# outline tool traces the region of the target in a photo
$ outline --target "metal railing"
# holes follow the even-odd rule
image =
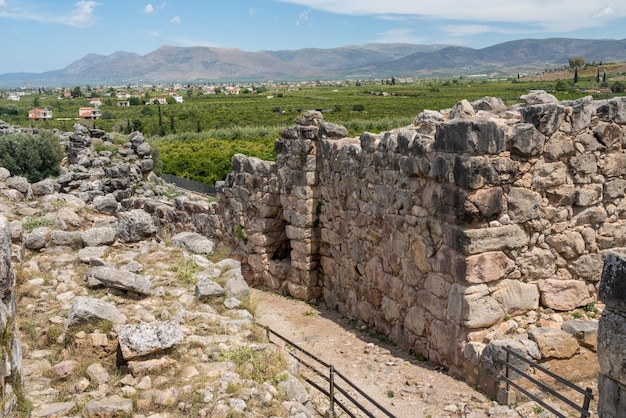
[[[505,375],[499,378],[505,381],[506,385],[505,389],[508,395],[510,385],[514,387],[529,398],[536,402],[546,409],[560,418],[568,417],[550,405],[515,382],[510,375],[510,370],[523,377],[546,392],[552,395],[570,407],[581,413],[580,418],[590,417],[589,407],[591,401],[594,397],[590,388],[583,389],[559,376],[536,363],[532,362],[516,352],[507,347],[502,347],[506,353],[506,360],[498,360],[505,368]],[[556,380],[558,382],[583,395],[584,397],[582,406],[580,406],[563,395],[556,390],[533,377],[511,364],[510,360],[512,356],[521,361],[533,367],[536,371],[540,371]]]
[[[366,417],[376,418],[372,411],[377,411],[387,417],[395,418],[395,416],[347,378],[330,364],[322,360],[279,334],[267,326],[258,323],[258,325],[265,329],[267,337],[269,342],[278,345],[271,339],[272,335],[283,341],[287,346],[291,348],[290,353],[299,363],[305,367],[315,375],[328,384],[328,390],[310,378],[302,376],[305,381],[328,398],[329,402],[329,408],[325,415],[332,417],[336,416],[335,410],[335,406],[341,409],[348,416],[353,418],[358,417],[344,404],[348,402],[354,407],[361,411]],[[363,405],[342,386],[343,383],[359,394],[369,402],[368,406]],[[337,394],[343,395],[343,400],[338,399]],[[338,382],[339,379],[344,382]]]

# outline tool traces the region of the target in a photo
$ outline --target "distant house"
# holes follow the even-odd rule
[[[90,105],[96,107],[102,106],[102,101],[98,98],[93,98],[95,99],[91,99],[89,102]]]
[[[20,101],[21,96],[17,93],[10,93],[8,97],[8,100],[19,101]]]
[[[183,97],[178,95],[173,95],[175,96],[171,96],[175,99],[176,103],[182,103],[184,102],[184,98]]]
[[[98,108],[90,107],[83,107],[79,108],[79,118],[86,119],[98,119],[101,117],[101,113],[99,109]]]
[[[119,99],[130,99],[131,95],[128,93],[117,93],[116,96]]]
[[[43,120],[45,121],[52,118],[52,112],[50,109],[46,108],[34,108],[29,110],[29,114],[28,119],[31,120]]]
[[[150,103],[162,105],[167,105],[167,101],[166,98],[155,98],[151,100]]]
[[[118,107],[130,107],[130,101],[126,100],[121,100],[117,102]]]

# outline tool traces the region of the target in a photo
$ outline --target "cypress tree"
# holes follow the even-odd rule
[[[573,80],[575,84],[578,82],[578,67],[575,67],[574,78]]]

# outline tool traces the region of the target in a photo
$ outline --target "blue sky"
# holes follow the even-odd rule
[[[123,0],[0,0],[0,74],[11,72],[41,72],[60,69],[90,53],[108,55],[116,51],[133,52],[144,55],[163,45],[229,47],[248,51],[294,49],[310,47],[327,48],[376,42],[403,42],[425,44],[442,43],[481,48],[514,39],[560,37],[600,39],[626,39],[626,2],[622,0],[446,0],[442,1],[400,0],[174,0],[167,1]]]

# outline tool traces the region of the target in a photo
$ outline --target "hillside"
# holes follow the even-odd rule
[[[246,81],[360,78],[399,77],[421,77],[447,75],[469,75],[488,72],[508,76],[520,71],[531,72],[566,66],[570,57],[583,57],[589,62],[626,62],[626,40],[594,40],[551,38],[517,40],[479,49],[446,45],[372,44],[325,49],[311,48],[289,51],[267,51],[251,52],[228,48],[163,46],[144,56],[127,52],[116,52],[108,56],[90,54],[62,69],[43,73],[11,73],[0,75],[0,86],[43,85],[110,84],[216,81]]]

